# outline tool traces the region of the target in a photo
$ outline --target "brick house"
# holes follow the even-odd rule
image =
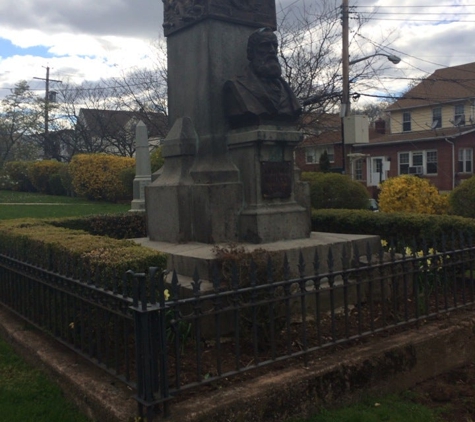
[[[303,171],[319,171],[319,161],[322,154],[326,151],[328,155],[331,167],[336,172],[342,172],[344,166],[346,174],[351,174],[354,170],[354,155],[353,150],[356,145],[362,144],[366,144],[377,135],[374,128],[369,125],[368,120],[366,116],[354,116],[345,117],[345,144],[342,143],[342,120],[339,114],[322,114],[317,119],[312,121],[311,128],[307,127],[304,139],[297,147],[295,151],[295,160],[298,167]],[[343,163],[342,147],[345,151],[345,163]]]
[[[297,147],[295,151],[295,158],[297,166],[303,171],[319,171],[319,160],[324,151],[327,151],[330,163],[334,167],[339,163],[341,167],[341,161],[337,159],[337,163],[335,163],[336,154],[341,153],[341,120],[338,114],[325,114],[318,117],[317,121],[313,121],[311,127],[306,128],[304,140]]]
[[[364,155],[364,160],[360,165],[365,168],[366,180],[355,175],[355,179],[363,181],[369,187],[375,188],[381,180],[403,174],[414,174],[428,179],[441,191],[449,191],[473,174],[473,150],[475,143],[475,62],[463,65],[439,69],[405,94],[406,95],[385,110],[389,115],[389,130],[378,129],[382,134],[374,138],[366,145],[355,145],[352,149],[353,153]]]
[[[439,69],[410,90],[400,99],[386,109],[389,119],[389,124],[382,120],[376,122],[374,129],[370,130],[368,142],[350,142],[350,146],[345,143],[346,169],[348,174],[365,184],[373,195],[377,195],[377,186],[387,178],[405,174],[412,174],[429,179],[441,191],[449,191],[473,175],[473,149],[475,145],[475,62],[463,65]],[[341,153],[341,136],[340,141],[334,144],[335,156]],[[317,141],[324,145],[324,138]],[[301,144],[304,149],[305,145],[306,140]]]

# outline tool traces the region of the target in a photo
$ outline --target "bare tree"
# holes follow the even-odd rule
[[[284,9],[279,13],[280,19],[279,25],[281,62],[283,67],[283,76],[290,84],[296,94],[305,106],[301,122],[303,128],[314,128],[322,114],[339,112],[342,93],[341,57],[342,51],[341,39],[342,35],[340,2],[336,0],[322,0],[311,5]],[[351,67],[350,80],[354,89],[356,85],[363,90],[386,67],[376,64],[375,57],[371,57]],[[361,57],[364,51],[371,52],[369,56],[379,52],[383,45],[388,43],[389,35],[383,40],[378,40],[378,49],[368,40],[353,37],[350,44],[350,50],[353,58]],[[366,23],[368,18],[362,20],[353,12],[352,17],[352,34],[357,35]]]
[[[26,81],[20,81],[15,86],[7,97],[2,102],[2,112],[0,115],[0,166],[8,159],[14,159],[31,158],[29,152],[36,149],[36,141],[38,138],[38,134],[42,129],[42,119],[43,111],[41,105],[41,101],[30,89]]]
[[[145,69],[137,68],[125,73],[120,77],[108,79],[103,79],[95,83],[87,82],[77,86],[65,82],[58,91],[58,97],[61,104],[59,112],[60,116],[56,130],[63,130],[64,136],[62,142],[69,158],[76,153],[84,153],[105,152],[125,156],[132,156],[135,151],[135,124],[141,119],[148,127],[150,136],[157,138],[164,138],[167,131],[167,104],[166,59],[163,42],[158,42],[154,47],[153,55],[156,59],[154,67]],[[64,129],[74,129],[74,134],[66,133]]]

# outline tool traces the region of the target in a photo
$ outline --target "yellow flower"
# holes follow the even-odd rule
[[[405,247],[405,255],[412,255],[412,251],[410,247]]]
[[[164,292],[164,296],[165,300],[168,300],[170,298],[170,294],[168,289],[165,289]]]
[[[384,239],[381,239],[381,244],[383,248],[388,246],[388,242]]]

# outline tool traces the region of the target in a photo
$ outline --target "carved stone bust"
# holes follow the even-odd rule
[[[244,73],[226,82],[224,86],[224,105],[226,115],[232,128],[268,123],[296,122],[301,112],[301,105],[288,84],[281,76],[281,68],[277,55],[278,44],[277,37],[270,28],[261,28],[250,35],[247,47],[247,56],[249,64]]]

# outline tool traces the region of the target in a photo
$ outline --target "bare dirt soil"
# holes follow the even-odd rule
[[[471,364],[426,381],[418,385],[411,390],[415,393],[413,400],[426,406],[436,410],[440,415],[441,419],[446,422],[475,422],[475,364]]]

